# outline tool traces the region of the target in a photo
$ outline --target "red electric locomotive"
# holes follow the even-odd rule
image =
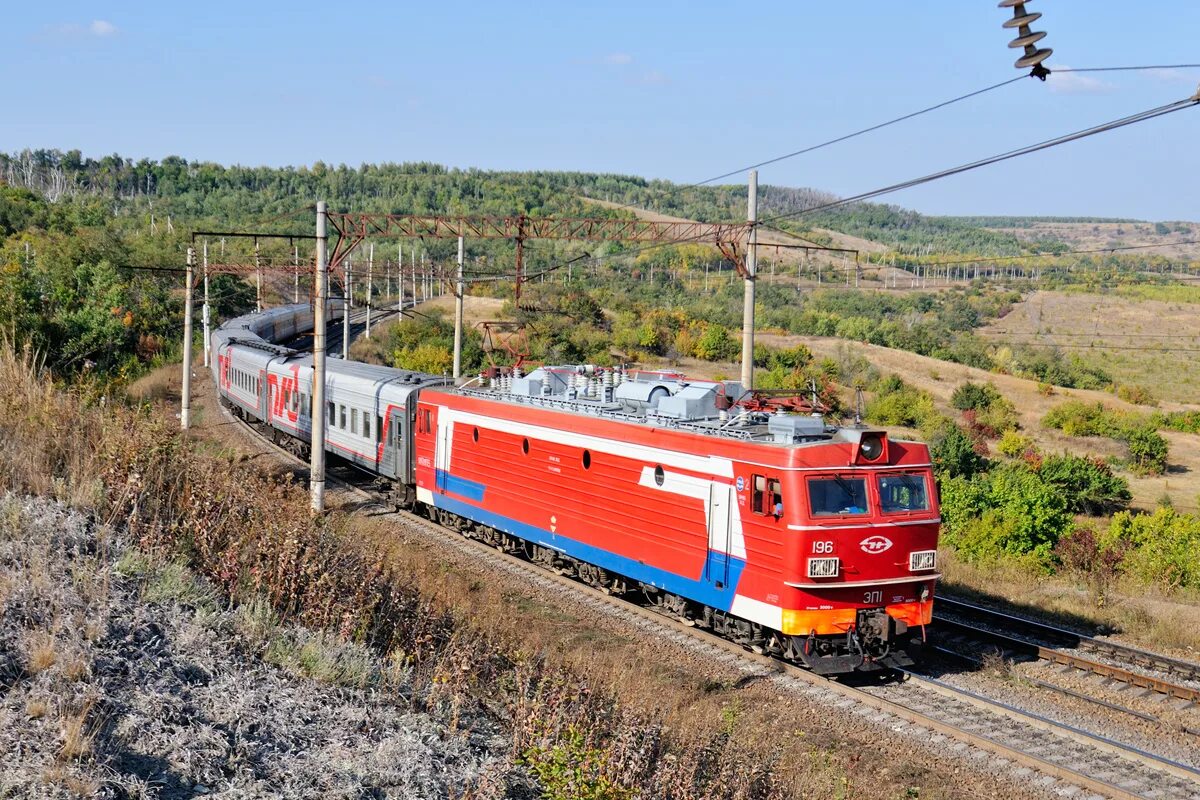
[[[643,591],[652,603],[695,624],[710,627],[751,647],[799,661],[824,674],[909,665],[929,623],[936,580],[939,519],[928,448],[922,444],[891,439],[882,431],[828,425],[821,415],[786,412],[744,403],[738,382],[690,381],[675,373],[607,371],[589,367],[541,367],[527,375],[501,375],[458,390],[423,389],[414,421],[416,499],[446,520],[464,521],[487,537],[515,536],[534,560],[574,570],[594,584],[616,590]]]

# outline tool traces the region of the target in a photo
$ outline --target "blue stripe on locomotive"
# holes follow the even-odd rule
[[[696,578],[688,578],[644,563],[496,513],[476,505],[442,494],[434,494],[434,506],[546,547],[557,550],[575,558],[723,611],[730,611],[735,592],[746,563],[743,559],[709,551],[702,575]],[[485,485],[453,476],[439,469],[437,477],[440,485],[447,490],[479,502],[484,495]],[[719,590],[716,586],[716,581],[707,577],[724,574],[728,563],[728,580]]]

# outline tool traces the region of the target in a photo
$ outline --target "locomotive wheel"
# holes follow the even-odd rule
[[[652,599],[653,607],[661,613],[675,618],[691,628],[697,623],[689,615],[689,604],[687,600],[675,594],[664,592],[657,592]]]
[[[610,575],[607,570],[585,562],[578,562],[577,567],[578,577],[585,583],[607,594],[612,594],[612,580]]]

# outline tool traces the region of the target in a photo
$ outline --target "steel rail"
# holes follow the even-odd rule
[[[1065,687],[1025,675],[1021,675],[1021,681],[1044,689],[1062,694],[1115,711],[1136,717],[1152,723],[1165,724],[1159,717],[1114,703]],[[933,650],[946,656],[969,664],[978,669],[983,669],[986,665],[984,659],[979,657],[948,648],[943,645],[931,645]]]
[[[995,627],[1028,632],[1032,636],[1059,643],[1060,647],[1075,648],[1104,655],[1132,666],[1157,670],[1188,680],[1200,681],[1200,665],[1126,645],[1106,641],[1034,620],[940,595],[937,601],[942,610],[985,621],[992,620]],[[1164,680],[1083,658],[1031,640],[982,629],[961,621],[948,619],[941,613],[936,619],[940,625],[956,625],[970,629],[973,634],[1004,642],[1006,646],[1034,653],[1040,658],[1070,666],[1181,699],[1200,703],[1200,690],[1176,685]]]

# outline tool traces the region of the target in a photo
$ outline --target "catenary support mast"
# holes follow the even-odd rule
[[[325,400],[327,277],[326,202],[318,201],[316,213],[316,260],[313,291],[314,326],[313,335],[313,377],[310,414],[311,430],[310,492],[311,496],[311,511],[315,516],[323,513],[325,478]]]
[[[192,364],[193,304],[193,270],[195,258],[194,248],[188,246],[186,256],[185,289],[185,313],[184,326],[181,403],[181,410],[180,417],[182,430],[188,430],[190,426],[190,397]]]
[[[748,193],[748,221],[750,225],[745,264],[741,380],[744,391],[753,388],[754,366],[753,362],[755,315],[755,288],[757,261],[757,194],[758,174],[756,169],[749,172]]]
[[[463,273],[464,259],[464,237],[459,236],[458,241],[455,292],[454,345],[453,358],[453,377],[457,384],[461,377],[461,365],[463,331],[464,277]]]

